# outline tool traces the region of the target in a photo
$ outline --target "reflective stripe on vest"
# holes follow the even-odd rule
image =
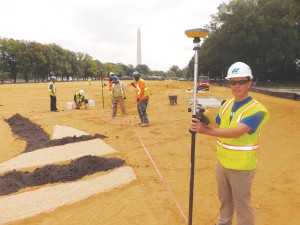
[[[238,117],[236,121],[238,123],[239,123],[244,113],[245,112],[250,108],[258,103],[259,102],[255,101],[252,103],[243,110]]]
[[[269,114],[266,108],[254,99],[237,109],[235,114],[230,122],[230,116],[233,105],[233,100],[229,99],[221,108],[219,114],[221,121],[220,128],[233,128],[237,126],[240,122],[244,118],[251,116],[258,112],[262,112],[264,115],[263,119],[258,127],[255,132],[251,133],[252,134],[246,133],[238,138],[218,138],[216,147],[217,149],[217,157],[219,161],[222,166],[228,169],[237,170],[252,170],[256,168],[257,162],[257,153],[260,147],[259,140],[259,134],[261,129],[268,119],[269,118]]]
[[[234,99],[233,97],[224,107],[224,109],[223,109],[221,114],[224,115],[224,114],[230,105],[231,103]]]
[[[76,102],[81,102],[84,96],[85,95],[80,95],[80,94],[78,91],[76,94]]]
[[[56,92],[56,88],[54,83],[51,81],[48,85],[48,91],[49,95],[54,96],[55,96]],[[51,84],[53,87],[53,93],[52,90],[50,88]]]
[[[232,145],[224,143],[223,143],[219,140],[217,140],[217,144],[223,148],[228,150],[239,151],[250,151],[259,149],[259,144],[253,145],[249,145],[245,146],[241,145]],[[256,101],[254,101],[244,109],[239,115],[236,121],[238,123],[239,123],[244,113],[249,109],[259,103]],[[222,115],[224,115],[224,114],[229,107],[232,102],[233,102],[234,98],[232,98],[224,107],[224,108],[222,111]],[[259,134],[258,135],[259,137]]]
[[[137,85],[138,93],[139,96],[141,92],[141,87],[140,89],[139,85]],[[148,87],[145,87],[144,90],[144,92],[148,90]]]
[[[121,95],[124,99],[125,95],[125,93],[123,83],[120,82],[118,87],[117,85],[117,88],[119,88]],[[112,87],[111,93],[111,97],[114,97],[114,95],[116,84],[113,84]]]
[[[217,139],[217,144],[223,148],[228,150],[239,151],[251,151],[259,149],[259,145],[251,145],[245,146],[231,145],[225,144],[218,140]]]
[[[137,97],[141,98],[142,99],[148,99],[150,94],[147,86],[146,85],[145,81],[143,80],[138,80],[140,81],[136,82],[136,91]],[[143,83],[144,89],[142,97],[141,95],[141,91],[140,82]]]
[[[248,109],[257,104],[259,103],[256,101],[255,101],[249,105],[241,112],[236,121],[238,123],[239,123],[243,115]],[[223,116],[226,111],[227,110],[234,99],[233,97],[224,107],[224,109],[222,111],[221,115]]]

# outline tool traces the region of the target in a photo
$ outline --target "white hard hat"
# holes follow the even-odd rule
[[[56,80],[56,77],[55,76],[51,76],[50,80],[51,79]]]
[[[80,95],[84,95],[84,90],[80,90],[79,93]]]
[[[112,72],[110,72],[109,75],[114,75],[114,73]]]
[[[233,64],[232,64],[228,70],[227,77],[225,77],[225,79],[230,80],[231,78],[240,77],[249,77],[252,81],[253,77],[250,67],[246,64],[242,62],[237,62]]]

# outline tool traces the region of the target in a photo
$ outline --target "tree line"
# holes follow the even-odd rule
[[[294,0],[285,1],[279,0],[232,0],[227,4],[223,3],[219,5],[217,14],[213,15],[210,23],[207,27],[210,33],[202,45],[199,56],[199,72],[215,77],[224,78],[230,65],[236,61],[240,61],[244,62],[250,66],[255,77],[261,81],[266,81],[268,80],[280,82],[289,81],[300,81],[300,0]],[[188,67],[190,68],[193,62],[192,58]]]
[[[228,3],[223,3],[219,5],[217,13],[211,16],[210,24],[205,26],[209,31],[208,37],[201,42],[201,48],[198,55],[198,74],[207,75],[211,78],[224,79],[231,64],[237,61],[245,62],[250,66],[256,79],[262,81],[270,80],[279,82],[290,81],[300,81],[300,4],[299,0],[284,1],[280,0],[232,0]],[[194,74],[194,57],[190,59],[186,67],[181,69],[176,65],[171,66],[167,72],[152,70],[145,64],[135,66],[118,63],[103,63],[82,52],[75,52],[63,48],[56,44],[45,44],[29,41],[0,38],[0,82],[9,79],[15,82],[19,79],[30,81],[45,81],[53,74],[63,80],[74,80],[92,78],[97,78],[101,75],[106,76],[111,70],[120,77],[129,76],[136,70],[146,76],[176,77],[193,78]]]
[[[142,74],[148,76],[174,77],[177,76],[181,77],[181,71],[178,66],[172,66],[168,72],[160,71],[152,71],[147,65],[143,64],[135,66],[131,65],[125,65],[121,63],[103,63],[98,60],[93,59],[93,57],[85,53],[72,51],[64,48],[56,44],[42,44],[37,42],[21,40],[17,40],[4,38],[0,38],[0,81],[11,80],[15,83],[20,79],[26,82],[32,81],[41,82],[48,81],[50,76],[55,75],[60,81],[69,80],[86,80],[88,77],[98,79],[107,76],[112,70],[118,77],[129,76],[136,70]]]

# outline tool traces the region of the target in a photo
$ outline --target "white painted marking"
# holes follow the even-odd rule
[[[78,137],[84,135],[89,135],[89,134],[83,131],[67,126],[55,125],[53,135],[53,139],[60,139],[66,137],[73,137],[74,135]]]
[[[48,211],[67,204],[71,204],[82,200],[90,196],[103,192],[107,192],[115,188],[123,186],[136,179],[136,175],[131,167],[121,167],[108,174],[87,180],[65,183],[39,189],[14,195],[0,197],[0,224],[7,223],[16,220],[22,219],[36,215],[43,212]]]
[[[73,182],[63,183],[48,187],[41,187],[36,190],[13,194],[6,196],[0,196],[0,224],[8,223],[17,220],[33,216],[46,211],[52,210],[58,207],[80,201],[90,196],[103,192],[107,192],[115,188],[123,186],[129,183],[136,178],[134,171],[131,167],[126,166],[114,170],[110,173],[90,179],[74,181]],[[117,152],[115,149],[108,145],[101,139],[94,139],[92,140],[67,144],[65,145],[45,148],[22,154],[12,159],[0,164],[0,174],[15,169],[22,169],[36,167],[75,159],[87,155],[101,156]],[[73,128],[57,125],[54,132],[58,132],[54,136],[56,139],[68,136],[79,136],[88,134]]]
[[[94,139],[92,140],[67,144],[65,145],[46,148],[37,150],[30,152],[24,153],[0,164],[0,174],[14,169],[18,170],[31,167],[36,167],[44,165],[49,164],[71,160],[87,155],[100,156],[117,152],[117,151],[100,139]]]

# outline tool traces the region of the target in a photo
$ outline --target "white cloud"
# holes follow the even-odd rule
[[[202,27],[211,20],[211,15],[217,12],[217,7],[223,0],[133,0],[16,0],[5,0],[1,2],[0,27],[0,37],[12,38],[20,40],[36,41],[42,43],[55,43],[66,49],[77,52],[84,52],[101,61],[136,65],[136,49],[137,29],[141,28],[142,44],[142,63],[148,65],[150,69],[167,71],[173,65],[177,65],[181,68],[185,67],[193,55],[192,42],[184,34],[184,30]]]

